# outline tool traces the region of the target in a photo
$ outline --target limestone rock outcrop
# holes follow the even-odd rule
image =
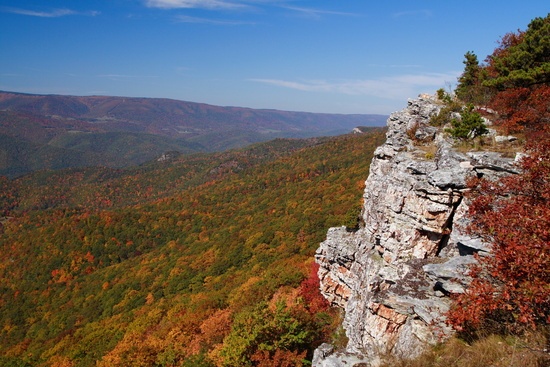
[[[410,100],[404,110],[389,115],[386,143],[376,149],[366,184],[361,218],[362,224],[358,230],[351,231],[344,227],[331,228],[316,253],[322,294],[333,304],[340,306],[345,312],[343,324],[348,340],[347,350],[335,352],[326,345],[317,350],[313,364],[318,367],[351,366],[376,366],[382,356],[389,354],[406,357],[415,357],[431,345],[451,335],[453,331],[445,323],[444,315],[450,305],[449,294],[462,292],[470,280],[466,274],[468,265],[475,262],[473,253],[488,254],[489,248],[485,243],[464,233],[463,229],[467,222],[467,201],[464,197],[467,178],[473,175],[497,176],[515,171],[513,159],[506,159],[495,153],[485,152],[461,153],[454,149],[441,130],[429,125],[430,117],[438,113],[442,106],[434,97],[422,95],[418,99]]]

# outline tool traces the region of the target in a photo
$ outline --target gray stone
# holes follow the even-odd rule
[[[314,352],[313,360],[313,364],[320,360],[325,359],[329,356],[334,352],[334,346],[330,344],[326,343],[322,343]]]
[[[373,365],[364,360],[361,356],[350,354],[343,352],[335,352],[334,348],[331,344],[323,343],[314,352],[312,363],[312,367],[352,367],[356,366],[367,367]]]
[[[438,131],[436,127],[423,125],[416,130],[415,135],[415,139],[418,141],[425,142],[429,142],[434,140],[437,132]]]
[[[466,180],[470,173],[472,169],[463,169],[460,165],[454,169],[443,169],[437,170],[433,172],[428,175],[428,180],[430,184],[439,188],[443,190],[450,189],[462,189],[466,188]]]
[[[476,262],[473,256],[460,256],[451,258],[443,263],[428,264],[423,266],[424,272],[430,277],[435,280],[444,280],[465,278],[464,274],[465,274],[468,269],[468,266]]]
[[[379,362],[372,363],[365,360],[355,355],[349,355],[341,353],[336,353],[338,354],[331,355],[322,360],[318,360],[312,363],[312,367],[373,367],[379,364]]]
[[[518,140],[518,138],[514,136],[507,136],[496,135],[494,138],[496,143],[503,143],[512,142]]]
[[[484,136],[493,137],[494,137],[498,135],[498,133],[495,129],[489,128],[486,130],[488,131],[486,135]],[[487,123],[485,124],[488,126],[490,126]]]
[[[509,158],[504,158],[500,153],[483,151],[484,152],[468,152],[467,154],[470,158],[475,170],[485,170],[490,174],[491,170],[493,173],[502,172],[511,173],[515,174],[519,173],[519,169],[516,161]]]
[[[443,133],[436,132],[432,142],[438,148],[434,160],[426,160],[425,155],[408,136],[407,131],[412,126],[431,134],[430,119],[442,107],[433,97],[424,96],[408,102],[408,108],[390,115],[386,142],[375,151],[365,189],[361,228],[355,232],[348,232],[345,227],[331,228],[316,253],[322,294],[333,304],[342,308],[345,313],[343,325],[349,341],[345,351],[328,351],[325,346],[317,351],[314,366],[323,367],[352,366],[351,355],[365,365],[376,366],[384,355],[391,354],[409,357],[417,356],[430,345],[450,336],[454,332],[444,323],[444,315],[450,304],[449,294],[463,292],[470,280],[466,273],[469,265],[474,262],[473,253],[488,254],[490,248],[478,238],[473,238],[462,231],[468,224],[468,199],[463,196],[468,177],[482,174],[494,177],[515,172],[517,168],[513,160],[500,157],[498,153],[478,152],[465,154],[455,151]]]
[[[492,124],[493,124],[491,120],[487,118],[482,116],[481,119],[482,117],[483,123],[487,126],[492,126]]]
[[[489,244],[483,242],[481,238],[477,237],[473,237],[469,235],[465,235],[460,233],[453,233],[452,237],[454,242],[456,243],[462,255],[467,255],[473,253],[480,253],[481,256],[484,253],[489,253],[491,249]]]

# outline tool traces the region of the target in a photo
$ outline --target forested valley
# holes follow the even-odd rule
[[[128,169],[92,168],[37,172],[12,180],[1,180],[2,224],[0,238],[0,365],[11,366],[234,366],[302,365],[321,341],[339,339],[339,314],[320,296],[313,256],[328,227],[346,225],[352,230],[357,224],[364,184],[373,150],[384,141],[384,129],[374,128],[365,133],[313,139],[279,139],[228,152],[174,157]]]

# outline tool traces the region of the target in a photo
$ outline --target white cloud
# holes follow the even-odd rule
[[[234,2],[223,0],[146,0],[145,3],[147,7],[165,9],[191,8],[214,9],[233,9],[246,7],[245,5]]]
[[[331,11],[319,9],[288,6],[281,6],[283,8],[297,12],[304,16],[311,18],[319,19],[323,15],[330,15],[351,16],[358,16],[358,14],[351,13],[345,12]]]
[[[163,9],[188,9],[192,8],[216,10],[224,10],[255,9],[262,6],[274,6],[295,12],[302,16],[315,19],[319,19],[323,15],[358,16],[358,14],[310,8],[285,5],[284,1],[276,0],[142,0],[147,7]]]
[[[337,84],[329,84],[325,81],[312,81],[298,82],[281,80],[273,79],[248,79],[251,81],[283,87],[293,89],[304,91],[327,92],[333,91]]]
[[[8,7],[2,7],[1,10],[5,12],[23,15],[39,17],[45,17],[49,18],[60,17],[70,15],[77,15],[96,16],[100,14],[100,11],[95,11],[79,12],[68,9],[56,9],[49,11],[38,11],[18,8]]]
[[[251,81],[309,92],[320,92],[353,95],[366,95],[380,97],[390,99],[404,99],[415,96],[420,93],[425,92],[431,92],[451,82],[454,82],[460,73],[456,72],[448,73],[410,74],[387,77],[376,79],[352,80],[337,81],[315,80],[292,81],[275,79],[249,79]]]

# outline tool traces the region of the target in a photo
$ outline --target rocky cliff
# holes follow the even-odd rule
[[[472,175],[497,176],[515,171],[513,159],[506,159],[493,152],[459,153],[441,130],[430,126],[430,117],[438,113],[443,105],[434,97],[424,95],[409,102],[404,110],[392,114],[388,120],[387,141],[375,151],[365,189],[360,229],[352,232],[344,227],[331,228],[316,253],[316,260],[320,265],[321,292],[330,302],[341,307],[345,313],[343,325],[349,340],[345,351],[334,352],[332,347],[324,344],[316,352],[313,365],[319,367],[352,366],[376,366],[383,356],[389,354],[412,358],[423,351],[426,347],[450,336],[453,332],[445,323],[444,315],[450,304],[449,294],[463,291],[469,280],[466,274],[467,266],[475,261],[473,253],[487,254],[489,249],[480,241],[465,234],[462,229],[467,222],[467,201],[464,197],[467,178]]]

